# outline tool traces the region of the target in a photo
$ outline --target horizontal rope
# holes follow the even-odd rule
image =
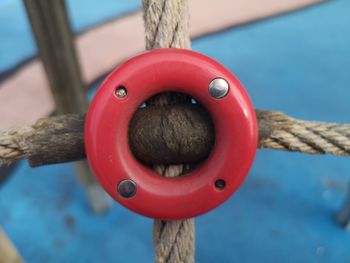
[[[266,111],[256,111],[259,122],[259,127],[264,125],[272,130],[267,134],[260,134],[259,142],[259,146],[263,148],[269,148],[288,151],[295,151],[313,154],[329,154],[346,156],[350,155],[350,124],[343,124],[319,122],[313,122],[298,120],[290,117],[280,112]]]
[[[31,159],[35,156],[43,155],[47,159],[32,166],[37,166],[46,164],[80,160],[85,154],[80,152],[84,151],[83,138],[84,115],[67,114],[55,117],[49,117],[41,119],[34,126],[26,126],[14,128],[0,132],[0,164],[7,164],[22,159]],[[280,112],[261,110],[256,111],[259,127],[259,148],[267,148],[288,151],[294,151],[312,154],[330,154],[344,156],[350,156],[350,124],[344,124],[320,122],[306,121],[295,119]],[[52,137],[60,135],[57,140],[48,140],[46,145],[32,145],[35,137],[43,143],[45,136]],[[59,149],[60,155],[66,158],[61,158],[48,156],[47,149]],[[81,151],[76,150],[80,146]],[[74,144],[74,148],[69,146]]]
[[[28,155],[23,147],[18,143],[26,134],[35,133],[35,131],[29,126],[21,126],[23,127],[13,128],[8,130],[0,131],[0,165],[4,164],[8,164],[15,161],[22,159],[26,159]]]

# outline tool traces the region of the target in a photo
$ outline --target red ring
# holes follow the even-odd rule
[[[257,144],[257,125],[254,109],[244,89],[240,83],[225,67],[208,57],[192,51],[176,49],[160,49],[141,54],[130,59],[115,69],[105,80],[100,87],[88,111],[85,129],[85,139],[87,158],[94,172],[104,188],[114,199],[124,206],[136,212],[149,217],[164,219],[177,219],[194,217],[209,211],[222,203],[236,191],[246,176],[251,166],[255,155]],[[211,114],[215,127],[215,144],[209,158],[199,167],[194,170],[188,175],[172,179],[168,179],[160,176],[137,161],[131,152],[128,145],[128,125],[136,109],[145,101],[153,95],[167,91],[180,92],[188,94],[201,102]],[[210,96],[208,89],[209,83],[214,79],[219,77],[225,79],[229,84],[229,92],[224,98],[216,99]],[[125,179],[129,179],[136,183],[137,190],[134,196],[127,198],[120,196],[117,190],[118,184]],[[127,90],[127,94],[124,98],[120,98],[115,95],[115,90],[123,85]],[[226,184],[224,190],[219,190],[214,183],[219,179],[224,180]]]

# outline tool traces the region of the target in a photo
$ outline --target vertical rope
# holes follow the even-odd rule
[[[189,27],[189,15],[188,0],[142,0],[145,26],[146,49],[165,48],[190,48]],[[155,254],[156,254],[156,263],[181,263],[179,262],[189,263],[194,262],[194,219],[186,219],[171,221],[155,220],[153,230]],[[166,166],[162,165],[158,165],[153,168],[159,174],[166,177],[173,177],[180,176],[184,171],[184,165],[172,165]],[[152,99],[152,103],[160,106],[165,105],[184,98],[177,98],[168,94],[164,94]]]
[[[183,220],[166,221],[162,220],[154,220],[153,229],[153,241],[156,257],[156,263],[181,263],[179,262],[189,263],[194,262],[194,253],[195,249],[194,246],[195,242],[194,231],[195,228],[194,223],[194,219],[187,219]],[[159,174],[168,177],[175,177],[181,175],[183,171],[183,165],[170,165],[168,166],[158,165],[153,168]]]
[[[188,0],[142,0],[143,8],[143,14],[145,26],[146,49],[165,48],[181,48],[190,49],[189,26],[189,17]]]

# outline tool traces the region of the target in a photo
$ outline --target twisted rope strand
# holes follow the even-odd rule
[[[184,262],[189,263],[194,262],[194,219],[186,219],[184,220],[165,221],[161,220],[154,220],[153,235],[153,242],[156,254],[156,263],[177,262]],[[158,165],[153,168],[160,175],[170,178],[180,176],[184,171],[184,165],[172,165],[168,166]]]
[[[142,1],[144,13],[143,13],[145,28],[146,49],[165,48],[183,48],[188,49],[190,48],[189,29],[189,12],[187,0],[144,0]]]
[[[257,115],[260,123],[266,121],[273,131],[265,138],[260,138],[259,142],[259,146],[263,148],[270,148],[289,151],[295,151],[313,154],[329,154],[346,156],[350,155],[350,124],[322,123],[324,122],[310,122],[297,120],[279,112],[265,111],[258,110]]]
[[[28,126],[22,127],[9,129],[11,130],[0,131],[0,165],[9,163],[13,162],[17,160],[24,159],[27,157],[25,147],[20,143],[26,135],[33,132],[33,128]]]
[[[190,49],[189,26],[189,9],[187,0],[143,0],[143,9],[145,29],[146,49],[165,48],[183,48]],[[169,221],[155,220],[153,229],[154,237],[154,245],[157,263],[181,263],[179,262],[189,263],[194,262],[194,219],[184,219],[186,220]],[[183,172],[183,165],[171,165],[169,166],[157,166],[153,169],[158,173],[166,177],[173,177],[180,176]],[[158,95],[153,102],[159,106],[168,104],[177,99],[170,95]]]
[[[259,148],[267,148],[288,151],[294,151],[312,154],[331,154],[341,156],[350,156],[350,124],[341,124],[298,120],[288,116],[280,112],[261,110],[256,110],[259,126]],[[13,128],[9,130],[0,131],[0,165],[10,163],[20,159],[30,159],[33,153],[40,155],[39,151],[43,150],[39,147],[33,149],[29,138],[34,137],[38,134],[43,133],[52,134],[62,133],[59,123],[73,115],[62,115],[59,117],[49,117],[38,121],[35,125]],[[76,134],[75,140],[83,141],[83,115],[73,117],[81,123],[80,128],[70,128],[67,124],[64,133],[68,137],[72,134]],[[46,145],[46,148],[62,148],[60,145],[64,143],[59,140],[49,141],[50,145]],[[66,161],[72,161],[80,159],[67,150],[63,154],[72,156],[70,160],[68,157]],[[51,125],[42,126],[37,124],[41,122],[51,123]]]

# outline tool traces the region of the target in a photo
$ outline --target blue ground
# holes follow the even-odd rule
[[[350,159],[330,156],[318,156],[263,150],[258,152],[255,163],[248,178],[237,194],[222,206],[214,211],[197,219],[196,262],[350,262],[350,235],[335,224],[334,218],[344,196],[350,177]],[[325,121],[350,122],[350,73],[350,1],[342,0],[320,5],[305,10],[237,28],[196,40],[193,44],[194,49],[207,54],[220,61],[234,72],[246,87],[256,107],[283,111],[295,117]],[[28,262],[152,262],[153,256],[151,234],[151,220],[134,214],[116,204],[106,215],[96,216],[90,213],[81,186],[77,183],[72,164],[57,165],[31,169],[22,161],[9,182],[0,189],[0,222]],[[75,29],[81,28],[80,22],[75,22]],[[94,22],[106,19],[93,17]],[[3,15],[0,10],[0,21]]]

